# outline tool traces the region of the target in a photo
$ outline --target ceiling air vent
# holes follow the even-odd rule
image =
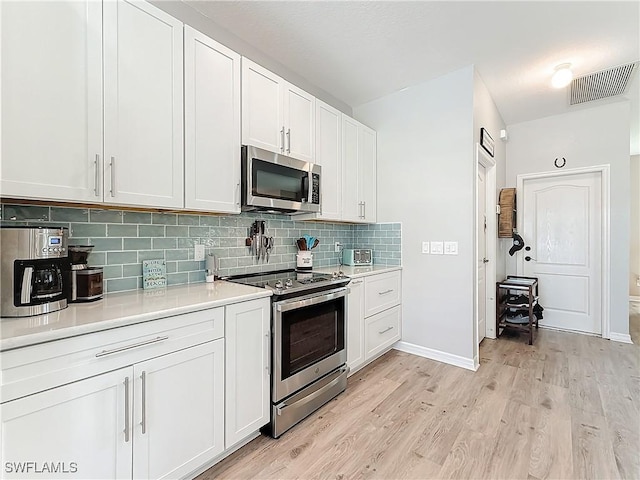
[[[619,95],[624,93],[631,79],[633,72],[638,62],[634,62],[582,76],[574,79],[571,83],[570,88],[570,105],[574,105]]]

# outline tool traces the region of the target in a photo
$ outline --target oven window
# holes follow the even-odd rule
[[[287,378],[329,356],[344,349],[344,329],[345,325],[344,306],[344,297],[319,304],[293,310],[283,313],[282,322],[282,380]]]
[[[306,199],[306,193],[305,184],[308,173],[304,171],[260,160],[254,158],[252,164],[252,195],[262,197],[273,198],[298,202]]]

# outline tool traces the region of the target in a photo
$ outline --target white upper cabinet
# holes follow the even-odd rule
[[[360,223],[375,223],[376,219],[376,132],[344,114],[343,121],[342,169],[343,173],[342,192],[342,220]]]
[[[377,155],[376,144],[377,136],[375,131],[361,124],[360,123],[358,132],[359,148],[358,167],[360,172],[358,189],[362,205],[362,220],[366,223],[375,223],[377,206],[376,201],[377,197],[376,188],[376,163]]]
[[[142,205],[158,207],[181,208],[184,204],[183,189],[183,24],[147,2],[104,1],[104,97],[105,101],[104,146],[105,201],[109,203]]]
[[[242,62],[242,143],[300,159],[306,161],[313,161],[315,157],[314,135],[315,131],[315,98],[266,69],[243,57]]]
[[[86,1],[29,2],[0,2],[1,31],[2,111],[2,164],[0,192],[3,196],[28,198],[93,202],[102,200],[101,176],[98,170],[102,155],[102,6],[100,2]]]
[[[341,220],[342,200],[342,113],[321,101],[316,99],[316,132],[315,136],[316,148],[316,163],[322,167],[321,190],[321,213],[317,215],[317,219],[330,220]]]
[[[289,83],[285,82],[282,87],[284,94],[284,124],[286,129],[285,134],[285,154],[303,160],[311,162],[315,161],[315,97]]]
[[[185,83],[184,87],[185,105],[185,207],[194,210],[203,210],[230,213],[240,213],[240,155],[241,151],[240,112],[240,56],[236,53],[186,25],[184,30],[185,42]]]

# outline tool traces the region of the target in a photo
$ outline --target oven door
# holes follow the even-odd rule
[[[273,363],[274,367],[272,395],[272,401],[277,402],[296,392],[346,363],[345,333],[346,323],[346,287],[305,296],[273,302]]]

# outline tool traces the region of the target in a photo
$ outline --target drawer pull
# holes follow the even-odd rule
[[[104,350],[96,354],[95,357],[100,357],[109,355],[147,345],[163,341],[168,339],[168,336],[159,337],[134,344],[117,348],[110,350]]]
[[[142,387],[142,419],[141,423],[142,429],[142,434],[146,434],[146,372],[142,371],[141,375]]]
[[[393,329],[394,327],[392,326],[390,326],[385,329],[381,331],[379,331],[379,334],[383,334]]]
[[[385,295],[394,291],[393,289],[391,289],[381,292],[379,292],[379,295]]]

